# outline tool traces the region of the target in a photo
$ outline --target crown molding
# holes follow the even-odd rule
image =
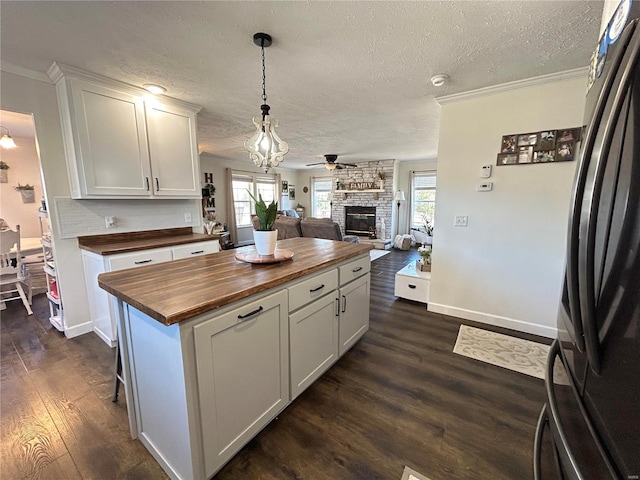
[[[0,70],[4,72],[9,73],[39,81],[51,84],[52,82],[46,74],[36,71],[25,68],[2,60],[0,63]]]
[[[434,99],[441,105],[468,100],[505,92],[567,80],[579,78],[584,79],[585,83],[585,91],[588,72],[588,67],[582,67],[574,69],[530,78],[482,88],[465,92],[437,97]]]
[[[57,84],[68,77],[95,83],[134,95],[141,96],[149,95],[149,92],[143,88],[128,84],[124,82],[86,71],[64,64],[54,62],[47,71],[49,81]],[[157,96],[159,102],[162,103],[163,99],[175,105],[196,113],[202,110],[202,106],[197,105],[187,102],[165,95]]]

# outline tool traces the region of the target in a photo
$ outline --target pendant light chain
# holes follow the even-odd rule
[[[263,40],[261,45],[262,59],[262,99],[265,104],[267,102],[266,87],[266,76],[265,61],[264,40]]]

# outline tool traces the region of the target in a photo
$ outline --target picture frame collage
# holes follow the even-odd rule
[[[581,140],[582,128],[577,127],[565,129],[548,130],[536,132],[504,135],[502,138],[500,152],[497,156],[496,166],[519,165],[571,161],[575,159],[577,143]]]

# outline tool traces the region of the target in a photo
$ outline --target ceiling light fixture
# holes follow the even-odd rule
[[[449,77],[445,74],[438,74],[431,77],[431,81],[434,86],[437,87],[443,86],[445,84]]]
[[[338,166],[334,163],[325,163],[325,168],[330,171],[336,169],[336,166]]]
[[[0,126],[0,129],[3,129],[7,131],[7,133],[3,135],[0,139],[0,146],[5,149],[12,149],[17,147],[17,146],[11,136],[10,136],[8,128],[4,127],[5,126]]]
[[[153,84],[148,84],[148,83],[143,85],[144,88],[151,93],[157,95],[166,93],[167,89],[166,88],[159,85]]]
[[[278,125],[277,120],[270,117],[269,114],[270,107],[267,103],[266,86],[265,61],[264,48],[269,47],[272,43],[272,37],[265,33],[256,33],[253,37],[253,41],[257,46],[261,47],[262,65],[262,97],[263,103],[261,106],[262,115],[253,117],[253,122],[256,127],[256,133],[249,139],[244,142],[245,149],[249,152],[251,160],[259,167],[264,169],[265,173],[272,167],[277,167],[283,160],[283,156],[287,153],[289,148],[287,143],[281,140],[274,130]]]

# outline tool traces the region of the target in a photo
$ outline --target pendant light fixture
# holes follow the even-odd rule
[[[278,125],[277,120],[270,117],[269,112],[270,108],[267,102],[266,88],[265,61],[264,48],[269,47],[272,43],[272,37],[265,33],[256,33],[253,37],[253,42],[261,48],[262,58],[262,103],[261,107],[262,115],[253,117],[253,122],[256,127],[256,133],[249,139],[244,142],[245,149],[249,152],[251,160],[259,167],[264,169],[265,173],[272,167],[277,167],[283,160],[284,155],[288,152],[288,144],[280,139],[275,130]]]
[[[0,125],[0,129],[4,129],[7,133],[3,135],[0,139],[0,146],[5,149],[12,149],[17,147],[17,146],[12,138],[9,133],[9,130],[5,127]]]

